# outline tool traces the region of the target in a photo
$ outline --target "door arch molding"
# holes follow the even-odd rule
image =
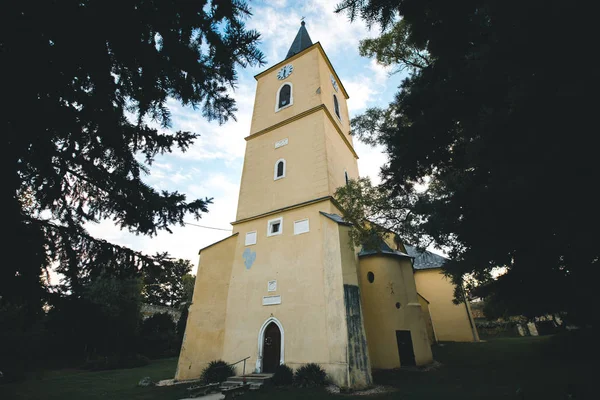
[[[263,353],[264,337],[265,331],[267,327],[270,323],[275,323],[279,329],[281,334],[280,347],[280,365],[284,363],[284,346],[285,342],[284,337],[284,331],[283,326],[277,318],[273,317],[269,317],[262,325],[259,331],[258,338],[258,355],[256,363],[256,372],[261,374],[263,367]]]

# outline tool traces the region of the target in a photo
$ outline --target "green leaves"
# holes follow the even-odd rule
[[[600,180],[589,129],[591,114],[585,113],[588,79],[592,72],[586,67],[568,77],[556,57],[556,50],[567,48],[576,55],[591,47],[576,6],[562,1],[535,1],[523,7],[515,2],[477,1],[448,2],[440,1],[347,0],[338,7],[352,19],[361,17],[369,24],[380,24],[383,30],[379,38],[361,42],[361,53],[408,72],[394,100],[387,109],[370,109],[352,121],[353,133],[366,142],[384,146],[388,159],[381,172],[382,188],[362,191],[376,199],[384,192],[389,196],[389,206],[382,200],[376,214],[379,225],[398,231],[405,238],[400,226],[413,229],[449,250],[452,261],[444,265],[445,272],[460,286],[467,276],[488,288],[477,292],[482,296],[493,296],[496,302],[510,308],[510,312],[529,315],[567,310],[573,315],[582,315],[581,306],[591,302],[591,272],[598,264],[600,253],[591,238],[600,221],[600,214],[590,194],[590,183]],[[399,203],[414,218],[396,225],[398,207]],[[490,284],[488,275],[496,267],[505,268],[507,274]],[[559,287],[564,289],[565,296],[556,296]],[[415,183],[429,182],[419,190]]]
[[[245,1],[167,1],[124,0],[119,2],[66,0],[58,2],[11,2],[1,5],[0,45],[6,102],[2,107],[3,157],[6,177],[2,201],[13,215],[7,228],[10,232],[21,232],[32,237],[9,240],[7,246],[28,254],[44,254],[17,268],[18,258],[8,260],[9,269],[0,281],[0,292],[6,297],[24,298],[11,288],[16,279],[28,279],[29,292],[40,286],[40,273],[54,262],[65,275],[67,287],[78,291],[79,281],[96,268],[116,269],[125,263],[141,270],[157,259],[90,237],[84,228],[85,223],[111,219],[118,226],[137,234],[152,235],[174,224],[182,224],[185,214],[198,218],[208,210],[209,198],[193,200],[178,192],[159,191],[146,184],[143,179],[155,157],[178,148],[185,152],[198,136],[192,132],[165,133],[160,130],[171,126],[171,115],[166,102],[171,98],[200,110],[205,118],[222,124],[235,116],[236,106],[228,91],[237,84],[236,67],[264,64],[264,57],[258,48],[259,32],[245,29],[244,21],[251,13]]]

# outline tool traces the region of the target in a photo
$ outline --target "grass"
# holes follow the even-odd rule
[[[50,371],[35,379],[28,380],[10,384],[0,385],[0,399],[13,400],[45,399],[50,400],[68,400],[72,399],[85,400],[107,399],[116,400],[173,400],[185,398],[187,394],[186,385],[179,385],[168,387],[138,387],[137,384],[142,377],[149,376],[155,381],[173,378],[177,361],[176,357],[167,359],[156,360],[147,366],[129,369],[92,372],[77,370],[64,370]]]
[[[426,372],[402,370],[384,371],[374,371],[375,384],[394,386],[397,391],[371,397],[378,400],[396,399],[409,400],[436,399],[452,400],[489,399],[513,399],[517,400],[548,399],[566,400],[568,392],[575,393],[574,399],[592,398],[591,391],[592,373],[593,369],[591,351],[594,342],[590,332],[579,332],[574,334],[538,337],[508,338],[501,338],[479,343],[450,343],[434,347],[434,358],[443,365],[438,368]],[[348,395],[338,396],[330,394],[321,389],[299,390],[271,389],[259,394],[250,393],[243,400],[271,400],[275,399],[298,400],[310,398],[311,400],[352,398],[360,399],[365,397]]]
[[[407,400],[438,399],[450,400],[491,399],[514,399],[518,400],[541,399],[567,399],[567,391],[575,392],[575,399],[591,398],[592,362],[591,350],[594,342],[591,332],[579,332],[574,334],[539,337],[511,338],[501,338],[479,343],[451,343],[434,347],[435,359],[443,365],[426,372],[402,370],[386,371],[376,371],[373,376],[377,383],[396,387],[397,391],[371,397],[378,400],[397,399]],[[173,400],[187,397],[186,385],[159,388],[155,387],[142,388],[135,386],[141,377],[148,376],[155,380],[173,377],[176,359],[166,359],[153,362],[148,366],[132,369],[96,372],[69,370],[51,372],[38,379],[0,386],[0,399],[14,400],[35,399],[84,399]],[[322,389],[290,389],[266,389],[244,395],[242,400],[271,400],[278,399],[295,400],[308,399],[315,400],[355,398],[360,399],[365,397],[329,394]]]

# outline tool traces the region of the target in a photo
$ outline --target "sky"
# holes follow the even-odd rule
[[[361,39],[378,36],[378,29],[369,30],[362,21],[349,22],[346,16],[332,12],[339,0],[314,0],[304,1],[282,0],[254,0],[249,2],[253,15],[246,22],[247,28],[258,30],[262,35],[259,47],[265,55],[267,63],[262,67],[238,69],[239,83],[233,94],[238,106],[237,120],[220,125],[206,121],[199,110],[184,107],[172,100],[168,105],[172,114],[172,131],[191,131],[201,135],[185,153],[178,151],[157,157],[144,180],[156,189],[185,193],[189,200],[213,197],[213,203],[199,221],[188,215],[186,221],[194,224],[223,229],[213,230],[190,225],[172,227],[172,233],[162,232],[153,237],[137,236],[116,227],[111,220],[85,226],[93,236],[149,254],[168,251],[173,257],[187,259],[197,266],[199,249],[231,235],[231,223],[235,220],[245,147],[244,137],[249,134],[256,84],[254,75],[283,60],[298,31],[302,16],[313,43],[320,42],[349,95],[348,105],[351,118],[360,114],[368,107],[385,107],[393,99],[402,78],[399,74],[389,76],[389,70],[370,59],[359,57],[358,46]],[[354,140],[360,175],[369,177],[379,183],[379,169],[386,159],[380,148],[372,148]]]

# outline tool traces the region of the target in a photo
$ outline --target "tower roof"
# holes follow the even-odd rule
[[[305,27],[305,21],[301,21],[301,26],[287,54],[285,59],[287,59],[311,46],[313,44],[311,39]]]

